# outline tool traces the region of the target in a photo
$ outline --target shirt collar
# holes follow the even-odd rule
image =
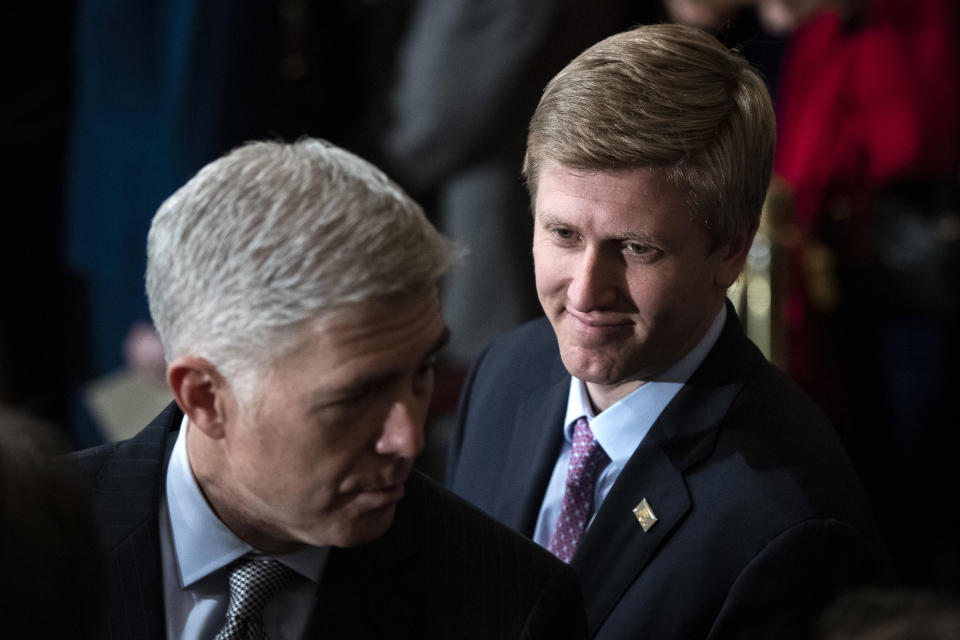
[[[564,437],[569,442],[573,442],[573,425],[580,416],[587,416],[591,430],[613,464],[623,467],[632,455],[663,410],[703,361],[718,339],[726,320],[727,306],[723,305],[704,336],[695,347],[676,363],[600,413],[595,415],[584,382],[572,376],[564,425]]]
[[[166,500],[181,586],[186,588],[224,567],[245,554],[264,555],[236,536],[214,513],[206,501],[190,469],[186,445],[186,435],[190,420],[184,416],[171,456],[166,477]],[[306,578],[317,583],[330,548],[305,546],[292,553],[272,556]]]

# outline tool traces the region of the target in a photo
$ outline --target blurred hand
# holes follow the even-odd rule
[[[830,8],[845,12],[849,11],[858,4],[858,0],[664,0],[664,5],[673,21],[713,31],[722,25],[736,9],[753,5],[767,32],[780,34],[790,32],[811,18],[820,11]]]
[[[841,3],[828,0],[756,0],[756,4],[758,15],[765,28],[772,33],[782,34],[790,32],[811,18],[821,10]]]
[[[721,27],[735,10],[746,5],[751,4],[750,0],[664,0],[664,5],[673,21],[711,31]]]

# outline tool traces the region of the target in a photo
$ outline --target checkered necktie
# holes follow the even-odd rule
[[[235,563],[229,577],[230,600],[225,623],[214,640],[269,640],[264,628],[262,616],[263,610],[268,601],[293,579],[295,572],[275,559],[262,559],[242,558]]]
[[[573,444],[568,466],[565,490],[557,523],[549,541],[548,550],[565,562],[569,563],[580,543],[593,507],[595,483],[599,474],[610,460],[594,437],[589,427],[586,417],[581,417],[575,422]]]

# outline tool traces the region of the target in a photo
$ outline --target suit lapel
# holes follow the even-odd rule
[[[675,469],[667,456],[657,446],[640,446],[624,469],[587,532],[571,563],[580,576],[591,634],[595,632],[645,565],[650,557],[671,534],[690,507],[690,499],[681,474]],[[659,520],[645,533],[631,510],[644,498],[648,500]]]
[[[104,547],[108,557],[109,599],[110,605],[106,613],[109,635],[115,638],[163,638],[165,631],[158,513],[159,497],[162,486],[170,432],[178,426],[183,414],[172,403],[145,429],[132,439],[119,444],[114,454],[106,463],[96,485],[95,499]]]
[[[532,393],[517,412],[507,460],[504,461],[504,473],[499,491],[495,514],[498,519],[526,536],[532,536],[541,503],[562,443],[562,425],[569,391],[570,377],[560,364],[560,372],[555,366],[552,381],[545,390]]]
[[[723,332],[706,359],[657,420],[644,440],[631,457],[598,512],[571,563],[580,575],[591,634],[596,632],[624,593],[635,580],[657,549],[667,542],[692,505],[683,474],[713,452],[719,431],[719,424],[742,387],[745,374],[751,365],[754,350],[743,335],[733,310],[728,307],[728,319]],[[647,500],[658,520],[646,533],[632,511],[643,498]]]

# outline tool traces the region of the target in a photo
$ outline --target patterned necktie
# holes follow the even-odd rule
[[[293,579],[295,572],[285,565],[274,559],[262,559],[240,558],[229,575],[230,600],[225,623],[214,640],[269,640],[264,628],[262,616],[263,610],[269,600]]]
[[[560,513],[554,530],[549,541],[548,550],[565,562],[569,563],[580,543],[593,507],[595,483],[600,472],[610,460],[594,437],[589,427],[586,417],[579,417],[574,426],[574,435],[565,488]]]

